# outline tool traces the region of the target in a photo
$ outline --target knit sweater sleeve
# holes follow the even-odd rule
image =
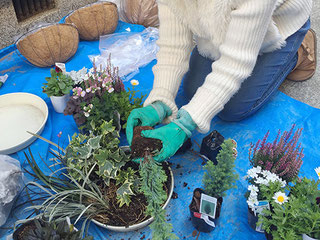
[[[242,0],[238,8],[232,11],[230,23],[226,35],[225,41],[221,44],[220,49],[221,57],[212,64],[212,72],[207,76],[203,85],[199,88],[194,96],[189,103],[183,107],[191,116],[197,125],[199,131],[204,133],[209,131],[212,118],[221,111],[230,98],[238,91],[242,82],[252,73],[261,47],[269,25],[271,21],[273,12],[276,5],[276,0]]]
[[[159,30],[159,39],[157,42],[160,48],[157,57],[157,64],[153,67],[154,79],[153,88],[148,97],[144,103],[144,106],[148,105],[156,101],[161,101],[171,108],[173,117],[175,117],[177,112],[177,107],[175,103],[175,100],[182,78],[188,69],[189,59],[193,44],[192,38],[192,34],[188,27],[184,25],[181,21],[179,21],[166,4],[159,2],[158,6],[159,10],[160,27]]]

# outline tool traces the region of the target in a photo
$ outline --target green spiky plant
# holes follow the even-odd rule
[[[154,160],[151,155],[147,154],[144,159],[140,165],[141,185],[141,191],[143,192],[147,199],[148,204],[146,213],[154,218],[154,222],[149,226],[152,230],[152,240],[168,240],[179,239],[172,231],[172,225],[166,221],[166,211],[162,207],[167,198],[166,192],[163,188],[164,184],[167,180],[166,174],[161,165]]]
[[[89,236],[82,238],[81,232],[75,230],[74,226],[68,224],[66,220],[58,223],[54,222],[55,221],[49,222],[45,221],[41,219],[35,219],[25,223],[16,230],[16,232],[14,235],[14,240],[71,240],[93,240],[93,237]],[[18,229],[22,228],[21,231]]]
[[[227,194],[225,192],[230,189],[235,187],[235,183],[238,178],[238,174],[236,174],[234,169],[235,165],[235,159],[233,151],[234,145],[231,139],[229,139],[224,141],[224,142],[221,146],[222,149],[219,152],[217,156],[217,166],[212,161],[208,161],[204,167],[205,173],[204,172],[203,183],[206,194],[217,198],[219,197],[223,197]]]

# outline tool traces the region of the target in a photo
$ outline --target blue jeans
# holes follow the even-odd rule
[[[301,29],[286,39],[287,44],[282,48],[269,53],[264,53],[263,55],[259,55],[254,69],[250,77],[243,82],[239,90],[227,103],[222,111],[217,115],[222,119],[226,121],[239,121],[251,115],[256,112],[268,101],[295,66],[297,62],[297,52],[306,34],[310,27],[310,20],[308,20]],[[211,66],[213,61],[200,55],[196,47],[193,51],[190,59],[189,70],[184,77],[183,84],[183,88],[186,95],[190,100],[197,90],[204,82],[206,77],[212,70]]]

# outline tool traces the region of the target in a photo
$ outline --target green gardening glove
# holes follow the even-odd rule
[[[137,126],[148,126],[152,127],[160,123],[167,117],[171,115],[172,113],[171,109],[166,105],[163,103],[159,101],[153,103],[152,104],[142,108],[134,109],[130,114],[127,121],[126,131],[126,135],[129,145],[130,146],[131,146],[133,135],[133,129]]]
[[[177,119],[167,125],[164,126],[157,129],[152,130],[148,130],[142,131],[141,135],[147,138],[152,138],[161,139],[163,146],[158,155],[155,156],[154,159],[159,162],[163,161],[174,155],[178,150],[184,143],[192,134],[192,132],[197,126],[192,119],[188,112],[182,109],[179,109]]]

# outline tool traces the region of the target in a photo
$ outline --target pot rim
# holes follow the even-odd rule
[[[101,227],[112,231],[121,232],[125,232],[134,231],[145,227],[149,225],[155,219],[152,217],[140,223],[131,225],[127,227],[125,226],[115,226],[103,224],[100,222],[94,219],[91,220],[92,222]],[[171,185],[168,198],[162,208],[163,209],[165,209],[168,205],[171,199],[173,193],[174,187],[174,178],[172,170],[170,166],[168,168],[170,172],[171,180]],[[123,146],[124,149],[129,148],[128,146]]]

